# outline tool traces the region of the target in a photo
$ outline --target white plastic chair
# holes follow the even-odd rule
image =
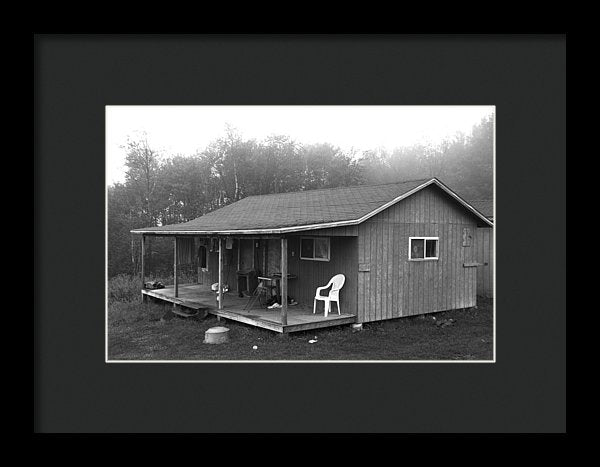
[[[339,316],[341,313],[339,301],[339,290],[343,287],[345,280],[345,276],[342,274],[338,274],[331,278],[331,279],[326,286],[320,287],[317,288],[313,306],[313,314],[317,313],[316,312],[316,308],[317,300],[324,301],[324,315],[326,318],[331,310],[331,302],[335,302],[337,304],[338,314]],[[321,295],[320,292],[330,287],[331,285],[331,289],[328,295],[326,296]]]

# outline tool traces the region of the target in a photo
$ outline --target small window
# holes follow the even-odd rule
[[[300,259],[320,261],[330,261],[330,239],[326,237],[304,237],[301,238],[300,251]]]
[[[438,249],[439,237],[409,237],[409,260],[438,260]]]

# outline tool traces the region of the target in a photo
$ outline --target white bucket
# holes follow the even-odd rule
[[[204,343],[211,344],[219,344],[229,342],[229,329],[225,327],[221,326],[210,328],[205,332],[205,336]]]

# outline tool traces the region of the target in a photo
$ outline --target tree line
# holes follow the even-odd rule
[[[384,183],[432,177],[438,177],[466,199],[491,199],[493,191],[493,120],[490,116],[474,126],[469,134],[458,133],[438,144],[421,143],[388,151],[376,147],[360,153],[345,151],[329,143],[302,144],[285,135],[273,135],[263,140],[245,139],[232,127],[226,126],[223,136],[213,141],[203,150],[191,155],[176,155],[165,158],[144,139],[128,140],[123,148],[126,152],[126,181],[108,186],[108,277],[123,273],[137,273],[139,266],[139,241],[130,234],[131,229],[185,222],[251,195],[278,193],[364,184]],[[148,267],[157,273],[169,271],[172,263],[172,243],[165,239],[150,238]]]

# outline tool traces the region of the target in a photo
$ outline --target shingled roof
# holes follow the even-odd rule
[[[467,207],[476,215],[489,223],[485,217],[439,181],[434,178],[375,185],[364,185],[327,189],[311,190],[299,192],[252,196],[246,198],[185,223],[137,229],[130,232],[140,234],[200,234],[204,233],[221,234],[283,233],[346,225],[355,225],[376,214],[396,202],[433,183],[441,187]]]
[[[494,214],[493,211],[493,199],[485,199],[481,200],[470,200],[468,203],[489,219],[492,219]]]

